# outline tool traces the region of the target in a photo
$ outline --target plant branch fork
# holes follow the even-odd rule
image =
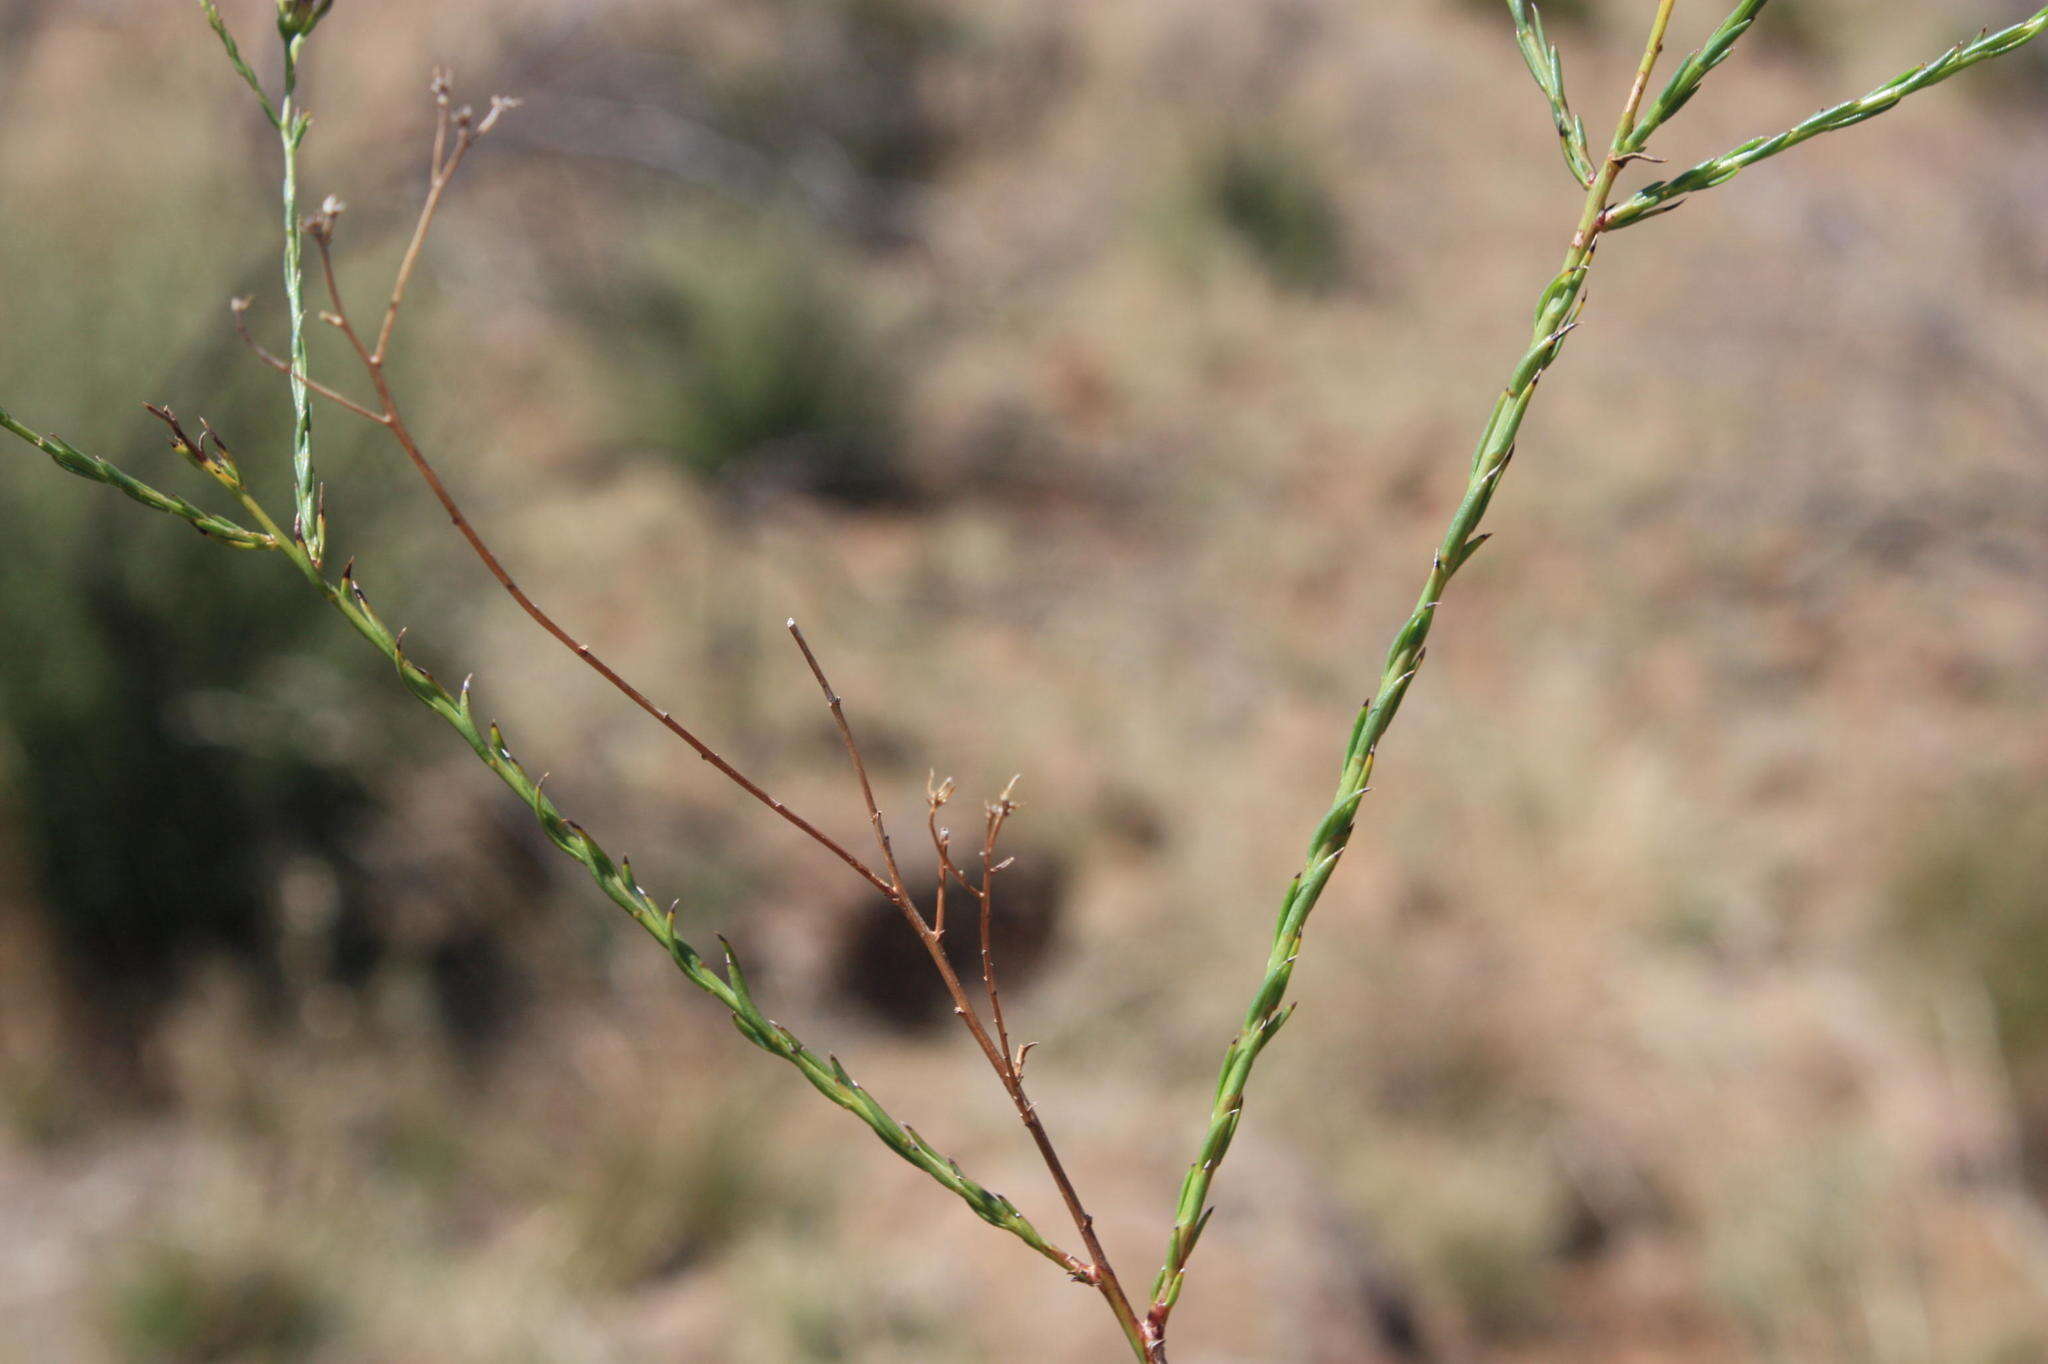
[[[375,393],[375,406],[348,397],[257,345],[246,328],[247,299],[233,301],[238,332],[260,359],[332,402],[387,429],[486,570],[536,624],[728,778],[847,865],[895,905],[927,951],[961,1021],[998,1077],[1034,1144],[1088,1252],[1086,1260],[1059,1252],[1072,1277],[1100,1291],[1140,1358],[1149,1347],[1144,1325],[1126,1295],[1077,1191],[1022,1084],[1023,1056],[1012,1051],[1000,997],[991,941],[995,841],[1014,806],[1009,789],[990,809],[980,886],[971,888],[979,901],[983,982],[995,1032],[992,1036],[943,949],[943,922],[926,921],[906,887],[865,763],[843,707],[808,641],[793,619],[788,628],[825,697],[853,767],[883,869],[879,873],[824,831],[767,792],[560,626],[514,579],[462,509],[407,425],[387,373],[389,351],[413,272],[446,191],[467,153],[518,102],[495,96],[481,119],[469,107],[454,108],[447,71],[436,71],[432,84],[437,113],[427,192],[397,273],[374,346],[365,343],[350,316],[333,263],[333,241],[344,205],[331,197],[303,226],[317,248],[331,309],[321,317],[348,341]]]

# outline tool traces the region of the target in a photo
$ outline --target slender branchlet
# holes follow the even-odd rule
[[[987,806],[984,840],[980,850],[981,882],[976,895],[979,908],[979,943],[984,985],[998,1041],[1014,1072],[1021,1079],[1022,1057],[1013,1051],[1002,1005],[992,941],[994,876],[1011,864],[1011,859],[997,860],[997,848],[1005,823],[1018,807],[1014,799],[1015,788],[1022,776],[1013,776],[998,798]]]
[[[229,62],[255,95],[268,121],[274,126],[280,125],[280,118],[261,80],[244,57],[231,31],[220,13],[214,0],[199,0],[201,10],[220,43]]]
[[[238,549],[275,549],[273,538],[265,531],[253,530],[204,509],[176,494],[166,493],[118,468],[107,460],[82,452],[61,437],[36,431],[19,421],[12,413],[0,407],[0,427],[46,455],[60,468],[70,473],[114,488],[146,507],[182,519],[208,538]]]
[[[909,900],[884,817],[878,806],[863,756],[845,713],[843,700],[832,687],[818,659],[796,620],[792,617],[784,623],[820,687],[854,771],[871,830],[888,876],[889,892],[901,903]]]
[[[950,830],[939,826],[939,814],[954,794],[955,784],[950,776],[940,783],[934,771],[928,775],[926,793],[928,833],[937,859],[934,893],[933,932],[942,939],[945,934],[949,884],[953,880],[950,853]]]
[[[1643,108],[1622,151],[1626,154],[1639,154],[1652,135],[1695,94],[1708,74],[1731,54],[1737,41],[1749,30],[1768,0],[1740,0],[1736,6],[1701,47],[1684,58],[1658,97]]]
[[[487,766],[527,803],[550,840],[584,866],[602,890],[665,948],[687,979],[719,1000],[747,1040],[795,1065],[822,1094],[862,1119],[886,1145],[959,1196],[982,1219],[1013,1234],[1072,1276],[1094,1278],[1093,1265],[1043,1237],[1009,1200],[974,1181],[912,1128],[898,1122],[835,1059],[812,1052],[790,1030],[763,1014],[752,998],[736,954],[724,943],[725,973],[716,972],[676,931],[674,906],[662,911],[633,876],[630,861],[613,859],[584,828],[565,817],[513,756],[496,724],[479,724],[472,708],[470,681],[452,694],[405,652],[406,630],[393,631],[373,609],[350,561],[338,581],[327,579],[314,542],[302,534],[287,535],[243,482],[239,466],[218,434],[205,422],[196,441],[169,410],[148,408],[166,426],[174,451],[227,490],[261,529],[249,529],[152,487],[53,436],[38,433],[0,409],[0,424],[71,472],[115,487],[154,509],[178,516],[209,536],[240,547],[282,551],[320,595],[391,662],[409,691],[455,729]],[[332,198],[301,227],[317,244],[335,310],[327,318],[353,340],[382,406],[376,411],[312,382],[305,386],[390,429],[461,527],[468,527],[412,441],[384,375],[385,353],[433,205],[468,147],[489,131],[514,101],[494,100],[484,117],[448,108],[445,77],[436,76],[436,95],[441,114],[433,170],[434,188],[393,291],[377,347],[362,346],[335,286],[330,247],[343,206]],[[304,383],[303,368],[256,347],[243,322],[248,302],[237,299],[234,314],[244,337],[266,362]],[[466,533],[507,588],[559,638],[566,638],[519,593],[472,530]],[[296,36],[302,37],[328,8],[317,4]],[[801,821],[763,793],[761,797],[802,827]],[[595,666],[615,678],[581,646],[573,646]],[[225,45],[232,45],[223,24],[215,26]]]
[[[1007,1044],[990,1038],[944,952],[939,928],[925,921],[905,885],[859,749],[839,699],[794,620],[789,629],[824,692],[856,772],[884,871],[877,873],[829,835],[773,797],[571,635],[521,589],[463,511],[407,426],[388,376],[388,355],[414,269],[445,193],[467,153],[518,102],[497,96],[480,119],[469,106],[454,107],[449,74],[439,71],[432,82],[437,122],[427,193],[393,285],[375,344],[366,344],[351,319],[334,270],[331,250],[342,205],[332,200],[306,226],[319,254],[332,310],[323,316],[351,343],[377,398],[375,409],[322,387],[322,394],[387,429],[486,569],[538,625],[735,783],[828,850],[896,904],[925,945],[963,1021],[1001,1079],[1029,1130],[1088,1248],[1089,1260],[1069,1266],[1071,1272],[1100,1289],[1129,1337],[1143,1329],[1093,1231],[1093,1227],[1010,1061]],[[295,368],[259,350],[266,362],[303,378]]]
[[[968,1027],[1005,1082],[1088,1246],[1089,1260],[1054,1251],[1068,1273],[1100,1288],[1129,1336],[1140,1330],[1136,1315],[1120,1287],[1050,1141],[1001,1050],[990,1040],[945,955],[936,931],[922,919],[906,889],[858,747],[837,697],[794,621],[790,626],[833,710],[855,768],[886,873],[886,878],[745,775],[566,631],[519,586],[461,508],[407,426],[388,376],[388,358],[409,284],[445,192],[467,154],[518,101],[495,96],[481,118],[468,106],[454,107],[449,74],[437,70],[432,83],[437,121],[426,196],[401,261],[374,344],[366,343],[352,321],[334,269],[332,253],[337,224],[345,206],[332,198],[304,225],[319,254],[332,309],[322,316],[352,345],[375,394],[375,407],[350,399],[322,384],[313,390],[387,429],[486,569],[532,620],[731,780],[840,859],[899,906],[927,946]],[[265,362],[291,375],[295,383],[308,382],[301,368],[260,349],[241,326],[242,334]],[[237,299],[234,311],[239,326],[249,304]]]
[[[1942,82],[1978,63],[2011,53],[2048,31],[2048,7],[2004,29],[1982,33],[1973,40],[1957,43],[1935,59],[1907,71],[1862,96],[1824,109],[1797,125],[1775,135],[1752,139],[1721,155],[1702,162],[1666,180],[1652,183],[1606,213],[1607,229],[1623,228],[1677,207],[1687,195],[1722,184],[1750,166],[1815,137],[1855,125],[1887,111],[1909,96]]]
[[[898,1122],[835,1061],[812,1052],[788,1029],[762,1013],[749,992],[742,969],[729,944],[724,944],[725,974],[721,976],[676,932],[674,906],[664,912],[638,883],[628,859],[614,859],[583,827],[565,817],[515,758],[496,724],[480,723],[473,708],[471,679],[452,694],[404,650],[405,630],[392,630],[373,608],[350,561],[337,581],[329,580],[303,544],[284,533],[243,482],[239,466],[221,438],[205,422],[196,441],[168,408],[147,408],[166,427],[173,450],[226,490],[261,529],[252,530],[206,513],[179,498],[163,494],[57,438],[37,433],[0,410],[0,426],[47,453],[66,470],[118,488],[149,507],[187,520],[212,538],[240,547],[282,552],[322,598],[392,663],[406,689],[455,730],[476,754],[531,810],[550,841],[583,866],[604,893],[663,946],[688,980],[720,1001],[747,1040],[796,1066],[821,1093],[862,1119],[886,1145],[959,1196],[980,1218],[1014,1235],[1071,1274],[1079,1271],[1083,1262],[1047,1239],[1006,1199],[980,1185],[912,1129]]]
[[[1013,863],[1011,857],[997,861],[997,845],[1006,821],[1019,807],[1013,796],[1021,776],[1013,777],[996,800],[985,808],[984,838],[979,851],[980,878],[971,878],[952,858],[951,831],[938,825],[938,814],[955,792],[951,777],[936,785],[927,782],[928,826],[938,865],[936,923],[942,934],[944,907],[949,884],[956,885],[975,900],[978,908],[979,951],[984,989],[997,1044],[1013,1071],[1021,1080],[1024,1058],[1033,1043],[1013,1052],[1002,1003],[993,947],[994,877]]]
[[[357,355],[375,394],[374,405],[353,400],[321,383],[311,390],[386,428],[485,569],[536,624],[725,777],[848,866],[882,893],[891,893],[892,884],[826,832],[769,793],[567,631],[519,586],[462,509],[407,425],[388,375],[389,350],[421,250],[448,186],[467,153],[518,101],[494,96],[485,115],[478,119],[469,107],[451,108],[448,74],[437,71],[432,85],[437,109],[437,128],[427,193],[393,285],[375,344],[366,344],[351,319],[331,261],[335,230],[343,205],[332,198],[309,224],[332,307],[322,317],[344,335]],[[261,359],[303,383],[303,371],[256,346],[243,325],[240,332]],[[232,306],[239,325],[250,304],[238,298]]]
[[[1831,108],[1780,137],[1757,140],[1671,180],[1647,187],[1618,208],[1609,206],[1615,182],[1625,165],[1644,158],[1649,136],[1696,92],[1707,73],[1724,60],[1762,8],[1763,0],[1743,0],[1700,49],[1688,57],[1654,104],[1645,102],[1676,0],[1660,0],[1643,53],[1601,168],[1591,184],[1562,267],[1540,295],[1531,342],[1497,400],[1474,455],[1467,487],[1436,552],[1416,607],[1389,650],[1379,687],[1357,716],[1345,753],[1336,799],[1311,838],[1309,855],[1283,899],[1267,969],[1240,1031],[1227,1050],[1202,1148],[1185,1177],[1164,1265],[1155,1283],[1151,1319],[1160,1335],[1182,1289],[1189,1258],[1212,1214],[1208,1192],[1241,1118],[1246,1083],[1260,1053],[1292,1014],[1285,999],[1307,919],[1349,842],[1380,743],[1427,654],[1425,646],[1447,584],[1489,537],[1477,531],[1516,447],[1521,426],[1542,376],[1555,361],[1584,308],[1586,283],[1600,235],[1668,208],[1683,194],[1719,183],[1750,164],[1812,136],[1868,118],[1973,63],[2010,52],[2048,28],[2048,9],[2020,24],[1966,43],[1859,100]],[[1513,0],[1526,57],[1528,36]]]
[[[313,122],[297,98],[304,45],[333,6],[333,0],[277,0],[277,19],[282,55],[282,94],[273,104],[260,77],[247,60],[213,0],[199,0],[200,7],[231,65],[253,91],[266,118],[278,134],[281,152],[281,203],[284,235],[283,266],[289,333],[287,352],[292,407],[293,532],[317,566],[323,561],[326,533],[322,494],[314,467],[311,395],[316,389],[309,377],[303,294],[303,228],[299,211],[299,154]]]
[[[325,528],[320,514],[316,472],[313,463],[313,433],[304,301],[303,232],[299,211],[299,154],[312,121],[300,106],[298,92],[301,51],[326,7],[280,3],[279,24],[284,46],[283,95],[278,107],[277,123],[282,154],[282,206],[284,241],[284,281],[289,328],[290,388],[294,420],[293,451],[294,535],[303,542],[313,563],[320,564],[324,556]]]
[[[1390,647],[1377,691],[1358,714],[1345,753],[1335,800],[1311,838],[1307,859],[1283,899],[1265,972],[1239,1031],[1226,1050],[1204,1139],[1184,1179],[1164,1263],[1154,1283],[1150,1319],[1161,1336],[1183,1289],[1189,1260],[1213,1212],[1207,1195],[1241,1121],[1247,1084],[1258,1057],[1293,1014],[1286,998],[1308,919],[1349,844],[1360,803],[1368,791],[1377,747],[1426,657],[1426,645],[1445,587],[1481,544],[1478,527],[1513,454],[1519,429],[1541,378],[1576,325],[1605,206],[1615,180],[1628,159],[1627,147],[1676,2],[1661,0],[1606,157],[1592,184],[1561,269],[1540,296],[1531,342],[1503,388],[1475,452],[1466,491],[1434,556],[1416,607]]]
[[[1094,1224],[1022,1082],[1021,1067],[1011,1053],[995,985],[988,938],[989,886],[995,842],[1012,805],[1010,787],[990,810],[984,850],[984,877],[981,887],[983,976],[999,1035],[993,1037],[945,951],[939,907],[928,921],[898,875],[884,817],[877,807],[863,757],[840,698],[797,622],[792,618],[785,624],[823,693],[855,773],[868,814],[893,882],[886,894],[923,945],[959,1017],[1004,1088],[1034,1144],[1081,1237],[1090,1259],[1073,1267],[1073,1277],[1099,1291],[1135,1352],[1143,1359],[1155,1339],[1131,1303],[1095,1231]],[[950,778],[941,790],[928,786],[927,801],[934,845],[941,860],[941,886],[949,871],[948,836],[937,824],[937,813],[951,793]]]
[[[1507,0],[1519,47],[1528,70],[1548,102],[1567,167],[1582,188],[1590,188],[1595,174],[1583,121],[1571,111],[1566,94],[1561,55],[1547,37],[1538,8],[1531,0]]]

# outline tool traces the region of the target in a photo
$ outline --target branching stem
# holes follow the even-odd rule
[[[427,193],[397,273],[375,346],[365,345],[349,314],[332,261],[332,240],[342,206],[332,199],[304,226],[318,249],[332,308],[325,318],[350,342],[375,392],[376,407],[349,400],[326,386],[307,387],[387,429],[461,535],[498,584],[535,623],[724,775],[851,868],[900,910],[925,947],[959,1015],[1009,1095],[1082,1238],[1089,1257],[1085,1262],[1070,1256],[1063,1262],[1073,1276],[1101,1291],[1139,1359],[1149,1358],[1147,1329],[1121,1286],[1074,1186],[1022,1084],[1020,1070],[1010,1052],[987,946],[987,894],[983,894],[984,976],[1001,1040],[991,1036],[944,951],[942,925],[926,921],[906,888],[862,757],[839,698],[793,619],[788,625],[826,698],[855,771],[886,875],[876,872],[851,851],[761,787],[569,633],[520,588],[459,505],[407,425],[388,377],[388,353],[409,283],[446,190],[469,150],[515,102],[496,98],[480,120],[466,107],[452,110],[447,74],[437,71],[433,84],[438,116]],[[306,385],[303,366],[283,362],[249,342],[261,358]],[[992,814],[985,853],[990,855],[1002,820]]]
[[[1022,1082],[1021,1069],[1010,1052],[993,975],[989,945],[989,880],[996,840],[1012,806],[1009,788],[990,810],[983,849],[984,879],[980,889],[984,978],[1000,1037],[992,1036],[944,950],[942,924],[925,918],[898,873],[884,819],[875,802],[863,757],[839,697],[795,619],[786,625],[823,693],[854,770],[893,883],[885,893],[923,945],[959,1017],[1002,1084],[1036,1148],[1088,1252],[1089,1262],[1073,1266],[1074,1277],[1100,1291],[1139,1360],[1155,1359],[1152,1333],[1133,1307],[1095,1231],[1093,1222]],[[942,859],[941,879],[947,874],[945,840],[935,821],[941,800],[935,792],[930,800],[934,842]]]
[[[226,463],[208,467],[262,529],[261,547],[282,551],[319,594],[394,665],[409,690],[460,734],[483,763],[529,806],[550,840],[584,866],[605,894],[662,945],[685,977],[728,1009],[739,1032],[754,1045],[793,1064],[821,1094],[864,1121],[887,1146],[961,1198],[983,1220],[1014,1235],[1070,1274],[1081,1273],[1083,1262],[1042,1235],[1007,1199],[979,1184],[912,1129],[896,1121],[835,1059],[812,1052],[792,1031],[760,1012],[730,945],[725,948],[726,973],[722,978],[675,930],[673,907],[664,915],[634,877],[630,861],[615,861],[586,831],[565,817],[512,755],[496,725],[480,726],[472,710],[469,683],[452,695],[402,649],[403,630],[394,634],[376,613],[348,567],[338,584],[329,580],[300,543],[287,538]],[[196,450],[169,413],[152,409],[168,425],[180,450]],[[227,458],[216,442],[217,458]]]
[[[1583,211],[1560,270],[1540,298],[1530,345],[1497,400],[1474,457],[1467,488],[1435,556],[1415,609],[1391,645],[1378,689],[1355,721],[1334,803],[1312,837],[1306,863],[1284,897],[1264,977],[1239,1032],[1226,1051],[1202,1148],[1184,1180],[1164,1264],[1157,1279],[1148,1317],[1155,1339],[1164,1340],[1167,1321],[1182,1289],[1190,1257],[1212,1212],[1207,1195],[1241,1120],[1246,1087],[1257,1058],[1292,1014],[1286,996],[1309,916],[1348,845],[1362,798],[1367,793],[1377,747],[1426,656],[1426,641],[1448,582],[1485,540],[1477,529],[1511,458],[1520,426],[1541,376],[1556,359],[1583,306],[1586,278],[1616,177],[1631,157],[1629,142],[1677,0],[1660,0],[1609,150],[1586,195]]]
[[[568,632],[519,586],[455,499],[405,421],[388,375],[388,351],[411,274],[446,190],[467,153],[517,101],[496,98],[480,120],[467,107],[451,110],[446,73],[436,73],[433,87],[437,105],[437,130],[428,188],[393,289],[375,348],[365,345],[351,319],[332,262],[332,240],[343,206],[331,198],[305,226],[318,250],[332,309],[324,317],[350,341],[375,392],[375,407],[357,402],[324,385],[306,382],[303,371],[260,349],[242,328],[243,337],[265,362],[287,373],[314,392],[387,429],[474,554],[503,589],[535,623],[633,703],[684,742],[706,763],[887,895],[894,894],[894,877],[885,878],[827,833],[767,791]],[[238,319],[247,304],[238,301],[235,311]]]

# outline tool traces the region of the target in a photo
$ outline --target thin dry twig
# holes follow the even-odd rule
[[[251,352],[266,365],[306,385],[309,390],[355,414],[379,424],[388,425],[386,415],[371,409],[293,367],[289,362],[271,352],[255,340],[247,325],[246,315],[252,303],[249,297],[237,297],[229,302],[237,334]]]
[[[412,274],[447,187],[470,150],[518,101],[493,96],[488,112],[479,119],[469,107],[451,108],[448,73],[437,70],[432,86],[437,108],[437,126],[428,190],[396,278],[375,347],[366,345],[351,320],[332,262],[333,238],[344,205],[331,197],[307,224],[320,256],[332,307],[323,317],[348,339],[375,391],[377,407],[356,402],[327,386],[307,380],[314,392],[387,429],[485,568],[531,619],[628,699],[688,745],[705,762],[853,870],[883,894],[894,894],[893,878],[885,879],[838,841],[765,790],[563,628],[520,587],[459,506],[406,423],[388,376],[389,349]],[[290,366],[255,343],[245,327],[246,300],[237,299],[234,308],[238,331],[263,362],[291,374]]]
[[[999,1042],[1013,1072],[1021,1079],[1021,1062],[1013,1051],[1002,1006],[992,944],[993,877],[1009,865],[1009,859],[997,864],[995,854],[1003,826],[1017,807],[1012,795],[1021,775],[1012,777],[997,800],[987,807],[986,835],[980,853],[982,880],[978,894],[979,906],[980,950],[984,984]]]
[[[842,699],[831,686],[816,656],[795,619],[788,618],[786,626],[823,692],[856,775],[871,827],[896,896],[900,899],[908,899],[884,819],[878,807],[864,760],[846,718]]]
[[[369,357],[380,366],[388,354],[406,293],[441,198],[470,148],[494,128],[504,113],[519,107],[520,100],[492,95],[486,114],[479,120],[470,106],[452,107],[452,75],[445,67],[435,70],[431,85],[437,108],[436,129],[427,196],[396,275],[375,346]],[[453,146],[448,143],[452,131]]]
[[[985,838],[979,854],[983,872],[978,885],[952,861],[950,831],[937,825],[937,813],[954,792],[950,777],[940,788],[927,787],[931,835],[939,865],[939,886],[936,911],[942,933],[946,882],[956,882],[979,903],[979,944],[984,984],[999,1045],[1021,1077],[1023,1053],[1012,1049],[1001,1002],[992,944],[993,878],[1013,860],[995,861],[996,846],[1004,823],[1018,807],[1013,794],[1021,775],[1012,777],[997,801],[986,806]]]
[[[947,956],[938,924],[924,918],[898,877],[889,897],[923,944],[953,1004],[953,1008],[998,1077],[1034,1143],[1088,1251],[1091,1263],[1077,1268],[1075,1277],[1100,1291],[1132,1342],[1150,1350],[1156,1344],[1145,1322],[1135,1313],[1094,1229],[1094,1217],[1088,1213],[1022,1083],[1021,1070],[1012,1057],[995,990],[988,942],[989,882],[995,869],[991,864],[995,841],[1014,804],[1010,799],[1015,779],[1000,800],[991,805],[983,851],[983,885],[975,891],[982,906],[982,949],[984,973],[1002,1040],[991,1035]],[[876,805],[863,758],[841,700],[794,618],[786,623],[823,693],[852,762],[881,847],[890,847],[884,819]],[[937,812],[951,793],[951,779],[937,789],[927,788],[929,822],[941,862],[940,875],[960,875],[949,859],[947,832],[937,825]]]
[[[950,860],[950,831],[939,826],[938,813],[950,799],[955,789],[953,779],[949,777],[942,783],[937,781],[935,772],[928,775],[926,794],[928,810],[928,830],[938,861],[934,898],[934,932],[942,938],[945,932],[948,882],[957,875]]]

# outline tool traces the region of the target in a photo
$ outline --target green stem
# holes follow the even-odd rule
[[[214,0],[199,0],[200,7],[234,69],[253,92],[261,105],[267,118],[273,126],[279,126],[280,120],[277,111],[272,105],[258,77],[243,56],[238,45],[220,13]]]
[[[1416,607],[1390,647],[1377,691],[1355,720],[1334,802],[1312,836],[1306,862],[1284,896],[1264,976],[1221,1067],[1208,1127],[1198,1155],[1184,1179],[1164,1265],[1155,1283],[1150,1320],[1159,1335],[1180,1294],[1190,1257],[1210,1215],[1208,1192],[1238,1128],[1250,1075],[1259,1055],[1292,1014],[1285,1001],[1307,920],[1351,839],[1358,806],[1367,790],[1379,742],[1394,717],[1424,657],[1426,641],[1446,586],[1484,541],[1477,531],[1512,455],[1517,435],[1542,375],[1556,359],[1583,305],[1585,279],[1604,223],[1602,218],[1669,24],[1675,0],[1662,0],[1606,158],[1586,195],[1582,214],[1561,269],[1541,294],[1530,344],[1497,400],[1475,453],[1467,486],[1437,551]]]
[[[1738,0],[1737,5],[1701,46],[1683,59],[1659,96],[1647,104],[1623,148],[1624,152],[1639,152],[1659,128],[1692,98],[1708,74],[1729,56],[1738,41],[1753,25],[1768,0]]]
[[[629,860],[614,860],[583,828],[565,817],[511,753],[496,725],[477,723],[467,682],[453,694],[403,652],[402,639],[379,618],[348,568],[338,584],[327,579],[304,545],[287,534],[234,476],[208,469],[239,502],[259,529],[252,530],[136,480],[103,459],[81,452],[62,439],[34,431],[0,408],[0,427],[40,450],[68,472],[112,486],[150,508],[183,518],[209,537],[239,547],[282,551],[315,590],[390,661],[409,691],[459,733],[479,759],[527,804],[552,842],[584,867],[607,896],[662,945],[683,975],[729,1010],[736,1028],[753,1044],[795,1066],[828,1099],[858,1116],[892,1150],[961,1198],[980,1219],[1012,1234],[1070,1275],[1083,1271],[1084,1262],[1047,1239],[1009,1200],[974,1181],[912,1128],[898,1122],[833,1058],[812,1052],[790,1030],[760,1012],[730,946],[725,947],[723,977],[675,932],[671,911],[665,913],[635,880]]]
[[[565,818],[512,756],[496,726],[479,727],[472,712],[467,684],[454,695],[404,655],[401,639],[381,622],[347,568],[338,584],[327,579],[321,567],[324,526],[312,464],[312,434],[304,327],[302,230],[297,201],[297,151],[311,122],[296,102],[298,63],[305,34],[285,36],[284,92],[278,120],[283,157],[284,271],[291,326],[295,534],[287,538],[256,500],[238,485],[230,489],[319,593],[392,662],[409,691],[458,731],[478,757],[530,806],[549,839],[583,866],[609,897],[662,944],[684,976],[728,1008],[736,1027],[750,1042],[796,1066],[819,1092],[862,1119],[886,1145],[963,1199],[979,1218],[1013,1234],[1071,1275],[1085,1271],[1084,1262],[1048,1241],[1010,1201],[966,1177],[956,1164],[910,1128],[899,1123],[832,1058],[812,1053],[791,1031],[762,1014],[751,997],[736,958],[727,946],[723,978],[674,931],[672,913],[664,915],[633,877],[629,862],[615,862],[580,826]]]
[[[283,269],[290,328],[291,394],[294,424],[293,451],[294,537],[306,545],[312,563],[319,566],[324,556],[325,525],[312,458],[311,393],[304,377],[309,373],[305,328],[302,245],[303,232],[298,203],[298,153],[311,121],[298,105],[296,97],[299,58],[304,36],[284,40],[284,93],[277,120],[282,152],[282,201],[284,234]]]
[[[582,865],[609,898],[660,943],[686,978],[727,1008],[738,1031],[752,1044],[792,1064],[828,1099],[858,1116],[889,1148],[960,1197],[979,1218],[1014,1235],[1070,1275],[1083,1269],[1081,1260],[1046,1239],[1009,1200],[974,1181],[912,1128],[898,1122],[833,1058],[810,1051],[792,1031],[765,1015],[755,1003],[731,946],[725,945],[723,977],[674,930],[673,911],[664,912],[636,880],[629,860],[614,860],[581,826],[566,818],[512,754],[496,725],[477,723],[467,682],[453,694],[404,653],[402,641],[378,616],[347,567],[338,583],[327,579],[304,545],[285,535],[266,511],[246,490],[233,489],[244,507],[319,594],[392,663],[407,689],[459,733],[472,750],[532,811],[551,842]]]
[[[166,493],[132,476],[106,460],[80,451],[58,436],[42,434],[24,425],[5,409],[0,409],[0,427],[47,455],[59,467],[75,475],[115,488],[148,508],[184,519],[202,534],[234,548],[265,549],[274,547],[269,536],[208,512],[180,496]]]
[[[1607,213],[1604,228],[1617,230],[1676,207],[1686,195],[1721,184],[1748,167],[1822,134],[1849,127],[1885,112],[1910,95],[1933,86],[1978,63],[2011,53],[2048,31],[2048,7],[2025,20],[1952,47],[1935,60],[1909,70],[1864,95],[1820,111],[1798,125],[1776,135],[1753,139],[1667,179],[1650,184]]]
[[[1545,35],[1539,10],[1530,0],[1508,0],[1508,8],[1525,63],[1551,108],[1555,130],[1559,138],[1568,169],[1582,188],[1590,186],[1595,175],[1588,150],[1584,125],[1570,110],[1564,82],[1560,53]]]

